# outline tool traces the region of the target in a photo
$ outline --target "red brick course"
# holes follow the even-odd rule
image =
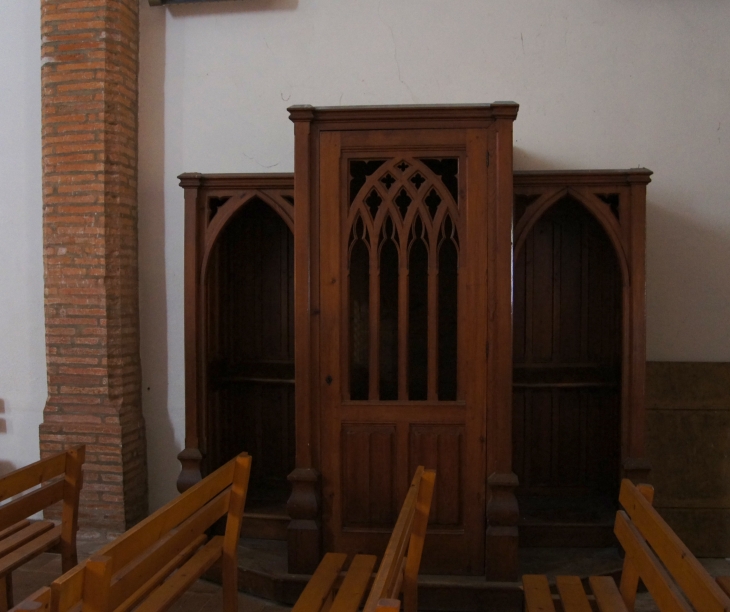
[[[42,85],[45,303],[47,360],[49,395],[39,433],[42,456],[82,443],[87,446],[80,524],[101,532],[120,532],[147,515],[147,476],[145,431],[140,402],[140,382],[137,247],[137,130],[138,0],[42,0]]]

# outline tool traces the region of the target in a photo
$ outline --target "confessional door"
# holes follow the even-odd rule
[[[440,572],[476,574],[484,572],[486,450],[488,285],[488,214],[487,129],[465,129],[324,131],[319,134],[319,245],[321,449],[324,539],[326,550],[382,552],[417,465],[438,471],[422,570],[438,567]]]

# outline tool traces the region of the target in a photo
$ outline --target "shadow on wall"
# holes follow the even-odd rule
[[[190,15],[209,15],[230,14],[267,11],[292,11],[298,8],[299,0],[248,0],[241,2],[224,1],[204,4],[197,3],[176,5],[168,5],[167,7],[173,16],[178,17]]]
[[[5,418],[0,418],[0,434],[3,434],[7,433],[7,424]],[[5,403],[3,399],[0,399],[0,415],[5,413]]]
[[[166,11],[148,7],[146,0],[140,7],[139,135],[139,173],[138,210],[140,321],[140,348],[142,367],[142,407],[146,425],[149,507],[152,512],[176,495],[175,481],[180,470],[176,457],[180,449],[176,444],[169,403],[168,364],[168,342],[165,213],[165,125],[164,96],[166,37]],[[175,411],[185,409],[181,406],[174,406]]]

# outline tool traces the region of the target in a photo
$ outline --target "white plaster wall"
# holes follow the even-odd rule
[[[140,138],[140,221],[142,334],[146,416],[150,425],[151,499],[153,507],[171,495],[179,468],[168,445],[183,446],[183,195],[175,177],[182,172],[239,172],[292,171],[293,131],[285,107],[294,104],[328,105],[516,101],[522,105],[515,126],[516,168],[527,169],[648,167],[656,173],[648,193],[648,353],[651,360],[730,361],[730,84],[730,3],[718,1],[672,0],[514,0],[510,1],[444,0],[252,0],[151,8],[143,0]]]
[[[0,184],[2,191],[0,198],[0,474],[39,459],[38,427],[47,395],[45,358],[43,300],[41,153],[40,58],[40,3],[26,0],[0,0]]]

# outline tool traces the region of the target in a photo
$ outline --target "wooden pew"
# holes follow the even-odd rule
[[[716,578],[716,581],[721,588],[725,593],[726,595],[730,596],[730,576],[720,576]]]
[[[31,611],[66,612],[81,605],[82,612],[150,612],[167,610],[199,577],[219,560],[222,565],[224,612],[236,612],[238,603],[237,579],[238,575],[237,549],[252,460],[246,453],[242,453],[103,548],[96,554],[52,583],[49,589],[42,589],[14,608],[12,612]],[[226,519],[225,535],[208,538],[206,532],[224,515]]]
[[[340,584],[339,578],[348,556],[343,553],[327,553],[322,560],[293,608],[292,612],[356,612],[367,594],[363,612],[397,612],[401,605],[401,594],[404,612],[417,612],[417,579],[424,543],[435,479],[435,472],[418,466],[374,580],[371,576],[378,558],[374,555],[356,554]]]
[[[599,612],[633,612],[639,580],[643,582],[661,612],[711,612],[730,611],[730,598],[708,573],[652,506],[654,491],[650,485],[634,485],[628,480],[622,480],[619,501],[624,510],[617,511],[614,532],[625,552],[625,557],[620,585],[616,585],[612,578],[604,576],[593,576],[588,579]],[[546,575],[527,575],[522,577],[527,612],[554,612],[555,607]],[[590,603],[579,578],[575,576],[558,576],[556,580],[558,594],[565,612],[591,612]]]
[[[62,568],[65,573],[77,564],[76,535],[78,527],[79,496],[82,485],[82,466],[85,456],[85,447],[81,446],[39,461],[8,474],[0,479],[0,503],[13,499],[0,506],[0,612],[4,612],[13,606],[12,572],[25,563],[40,554],[49,551],[60,552],[62,559]],[[59,501],[63,501],[61,525],[49,520],[32,521],[28,518]]]

